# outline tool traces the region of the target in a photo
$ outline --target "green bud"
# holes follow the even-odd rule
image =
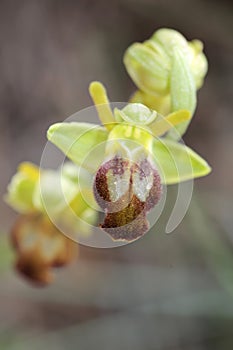
[[[164,28],[155,32],[151,38],[143,43],[133,43],[127,50],[124,57],[124,63],[129,74],[139,89],[150,95],[154,95],[165,96],[170,93],[170,78],[173,64],[174,52],[179,51],[188,65],[188,66],[195,81],[196,89],[200,88],[207,71],[207,61],[205,56],[202,51],[203,49],[203,44],[198,40],[188,42],[183,35],[176,31],[171,29]]]

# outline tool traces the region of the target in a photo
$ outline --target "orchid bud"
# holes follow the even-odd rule
[[[165,111],[169,113],[183,109],[188,110],[193,115],[196,108],[196,90],[202,86],[204,78],[207,72],[208,65],[207,60],[203,52],[203,44],[198,40],[188,42],[183,35],[176,31],[171,29],[164,28],[156,31],[151,38],[143,43],[133,43],[127,50],[124,57],[124,62],[127,70],[130,76],[142,93],[136,94],[131,101],[144,103],[149,107],[155,108],[160,114]],[[168,132],[168,138],[176,140],[181,138],[189,124],[190,120],[181,124]],[[153,95],[155,99],[153,102]]]
[[[11,238],[17,254],[16,269],[23,275],[32,282],[41,285],[45,285],[53,281],[53,277],[52,268],[66,265],[73,259],[76,254],[77,248],[77,244],[76,244],[61,233],[52,223],[49,219],[42,214],[36,213],[35,214],[21,215],[14,225],[11,232]]]
[[[165,29],[160,29],[153,34],[151,38],[143,43],[133,43],[127,50],[124,57],[124,63],[130,76],[139,89],[150,95],[161,96],[165,96],[170,93],[170,82],[173,66],[174,54],[179,51],[187,64],[195,81],[196,89],[201,87],[202,83],[207,71],[207,66],[208,66],[206,58],[202,51],[203,49],[203,45],[200,41],[196,40],[189,42],[185,39],[183,35],[176,31],[171,29],[163,28]]]

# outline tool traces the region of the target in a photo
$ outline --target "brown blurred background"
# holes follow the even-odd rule
[[[36,289],[20,278],[12,269],[10,249],[6,241],[6,236],[16,216],[4,203],[0,201],[0,231],[1,235],[0,260],[0,349],[72,349],[180,350],[233,349],[233,200],[232,114],[233,10],[232,1],[202,0],[113,0],[109,1],[21,0],[0,0],[0,129],[1,197],[5,192],[7,184],[20,161],[29,160],[38,164],[46,141],[45,133],[48,126],[91,104],[87,89],[91,80],[101,80],[107,87],[112,101],[125,101],[134,89],[121,61],[124,51],[133,41],[144,41],[159,27],[170,27],[180,31],[190,40],[196,38],[203,40],[209,63],[209,72],[204,86],[200,92],[197,112],[184,141],[207,159],[213,168],[212,174],[206,178],[195,181],[194,195],[187,215],[174,234],[166,236],[162,222],[141,240],[128,246],[109,250],[80,247],[80,256],[75,264],[59,272],[55,283],[46,289]]]

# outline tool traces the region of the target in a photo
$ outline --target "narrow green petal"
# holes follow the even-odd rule
[[[106,90],[102,83],[98,82],[99,81],[95,81],[90,84],[89,88],[89,92],[96,107],[101,123],[105,126],[107,130],[111,130],[113,126],[112,123],[115,123],[115,119],[109,104],[109,101]]]
[[[158,136],[162,135],[169,130],[175,126],[185,121],[186,121],[190,120],[191,116],[190,112],[186,110],[179,110],[181,111],[174,112],[165,117],[161,117],[158,121],[156,119],[155,122],[150,125],[150,129],[152,130],[154,136]]]
[[[164,183],[168,184],[172,184],[177,183],[195,178],[204,176],[210,173],[211,169],[205,160],[191,149],[183,144],[175,142],[171,140],[163,139],[155,139],[153,145],[153,153],[154,159],[157,164],[160,171]]]
[[[75,163],[84,167],[90,171],[95,171],[98,167],[101,162],[103,155],[101,151],[100,152],[100,147],[95,148],[102,143],[107,140],[108,132],[102,127],[93,124],[87,123],[83,123],[74,122],[70,123],[59,123],[52,125],[49,129],[47,133],[48,140],[54,144],[69,158]],[[84,161],[88,155],[88,161]]]

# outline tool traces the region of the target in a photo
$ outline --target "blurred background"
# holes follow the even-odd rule
[[[233,10],[232,1],[202,0],[114,0],[108,1],[72,0],[0,0],[0,130],[1,198],[19,162],[29,160],[38,164],[46,141],[45,133],[49,125],[65,118],[83,108],[92,105],[88,93],[88,84],[93,80],[101,80],[107,87],[112,101],[125,101],[135,88],[127,75],[122,62],[123,53],[132,42],[145,40],[159,27],[170,27],[182,32],[189,40],[197,38],[203,41],[209,62],[209,72],[204,85],[199,94],[198,109],[184,141],[206,158],[213,168],[212,174],[205,178],[195,181],[194,195],[185,219],[172,235],[165,235],[163,219],[142,239],[130,245],[113,249],[95,249],[82,246],[77,261],[69,267],[59,270],[54,284],[44,289],[35,288],[17,274],[12,267],[14,258],[8,240],[8,233],[17,215],[0,200],[0,349],[41,349],[46,346],[51,350],[72,349],[180,350],[233,349],[233,176],[232,137],[233,123],[232,114]]]

